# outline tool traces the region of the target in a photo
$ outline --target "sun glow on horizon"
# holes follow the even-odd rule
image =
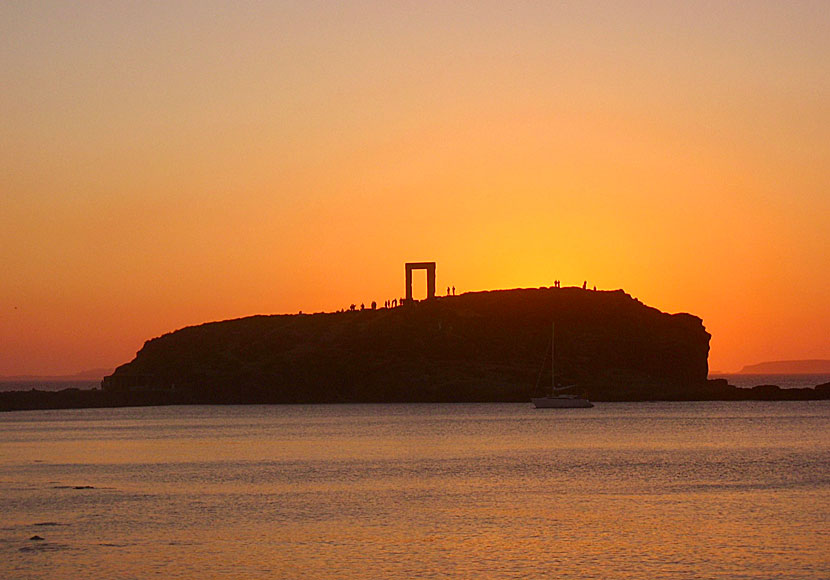
[[[830,358],[826,222],[830,212],[830,71],[830,20],[826,3],[564,5],[530,2],[511,7],[494,2],[430,5],[361,2],[335,7],[312,3],[233,4],[213,1],[164,5],[44,2],[0,5],[3,129],[0,133],[0,264],[0,374],[62,374],[126,363],[145,340],[186,325],[254,314],[328,311],[402,296],[404,261],[436,260],[439,295],[450,285],[459,291],[580,284],[624,291],[661,310],[699,315],[712,335],[710,368],[729,370],[762,360]]]

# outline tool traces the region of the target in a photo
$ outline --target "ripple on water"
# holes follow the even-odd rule
[[[36,541],[31,539],[31,544],[23,546],[19,548],[19,552],[29,552],[33,553],[46,552],[58,552],[71,549],[69,548],[71,547],[65,544],[50,542],[43,540]]]
[[[0,449],[15,444],[14,461],[0,465],[0,578],[252,578],[516,578],[520,577],[825,580],[828,576],[830,492],[830,403],[801,403],[599,404],[587,414],[539,414],[522,405],[251,407],[210,407],[106,410],[27,415],[30,426],[22,443],[16,430],[0,431]],[[25,457],[50,457],[49,464],[33,465]],[[50,425],[68,436],[57,439]],[[78,437],[96,446],[78,445]]]

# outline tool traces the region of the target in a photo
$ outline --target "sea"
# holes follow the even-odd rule
[[[731,385],[748,388],[759,385],[777,385],[783,388],[795,388],[814,387],[820,384],[830,382],[830,374],[745,374],[711,373],[709,379],[727,379]],[[7,391],[26,391],[34,389],[45,391],[57,391],[68,388],[91,389],[100,387],[100,380],[81,379],[77,380],[20,379],[16,380],[4,379],[0,376],[0,392]]]
[[[714,402],[597,403],[592,409],[535,409],[529,404],[461,404],[196,406],[0,412],[0,579],[250,578],[321,579],[379,578],[752,579],[830,579],[830,401]]]

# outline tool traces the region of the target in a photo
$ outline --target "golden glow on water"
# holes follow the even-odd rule
[[[5,515],[0,531],[0,570],[5,578],[76,578],[82,571],[100,577],[398,578],[483,577],[646,578],[825,578],[828,570],[826,517],[830,506],[829,405],[814,403],[599,404],[592,410],[539,412],[526,405],[453,405],[201,407],[10,413],[0,417],[0,507]],[[37,533],[44,542],[27,540]]]

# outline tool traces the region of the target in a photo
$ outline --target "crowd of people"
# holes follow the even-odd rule
[[[561,283],[559,280],[555,280],[554,283],[554,288],[561,288]],[[587,281],[583,281],[582,289],[587,290]],[[594,285],[592,290],[596,291],[597,290],[596,285]]]
[[[396,308],[406,302],[405,298],[385,300],[382,307],[386,309]],[[352,303],[348,309],[349,311],[366,310],[366,306],[364,302],[359,305]],[[455,286],[447,286],[446,296],[456,296],[456,290]],[[372,301],[370,305],[370,310],[376,310],[378,306],[377,301]]]
[[[405,298],[385,300],[382,307],[386,309],[396,308],[406,302]],[[359,306],[353,303],[349,308],[350,311],[362,310],[366,309],[365,303],[361,303]],[[446,296],[456,296],[456,290],[455,286],[447,286],[446,292]],[[372,301],[370,305],[370,310],[376,310],[378,305],[375,301]],[[554,282],[554,288],[561,288],[561,281],[557,279]],[[587,290],[587,281],[583,281],[582,289]],[[597,290],[596,285],[593,285],[593,291]]]

